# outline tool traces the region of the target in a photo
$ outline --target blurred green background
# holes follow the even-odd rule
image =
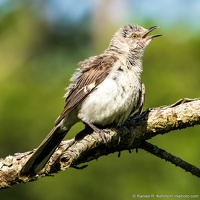
[[[162,28],[156,31],[164,35],[154,40],[146,50],[143,61],[144,71],[142,79],[146,86],[146,97],[145,108],[171,104],[181,98],[187,97],[192,98],[199,97],[200,71],[200,2],[196,0],[191,1],[183,0],[146,0],[142,1],[138,0],[53,0],[34,1],[24,0],[0,0],[0,118],[0,158],[16,152],[23,152],[36,148],[52,127],[57,117],[63,109],[64,103],[64,88],[68,86],[70,77],[77,67],[78,62],[90,56],[101,53],[107,47],[114,32],[123,25],[129,23],[137,23],[147,28],[157,24]],[[124,200],[133,199],[132,194],[196,194],[200,195],[200,180],[188,173],[139,149],[139,153],[122,152],[120,159],[114,154],[89,163],[89,167],[83,170],[70,169],[50,177],[43,178],[35,182],[17,185],[9,189],[0,191],[0,199],[5,200],[24,199],[28,200],[81,199],[107,199]],[[199,127],[194,127],[152,138],[151,142],[197,166],[200,166],[199,158],[200,154],[199,148],[200,144]],[[72,138],[83,126],[78,123],[65,138]]]

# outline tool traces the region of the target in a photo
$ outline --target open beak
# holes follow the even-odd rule
[[[149,28],[147,32],[143,35],[142,34],[142,38],[144,38],[153,39],[151,38],[162,36],[161,34],[157,34],[153,35],[147,37],[148,34],[154,30],[161,27],[157,26],[154,26],[150,28]]]

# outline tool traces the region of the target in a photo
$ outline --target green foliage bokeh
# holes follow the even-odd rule
[[[64,93],[64,88],[68,86],[70,77],[77,67],[77,63],[87,57],[100,53],[104,49],[98,49],[92,36],[92,26],[87,35],[79,30],[78,44],[70,40],[72,35],[67,38],[58,38],[51,34],[47,27],[40,21],[28,12],[24,10],[10,14],[0,25],[0,91],[1,95],[0,102],[0,122],[1,126],[0,143],[0,157],[4,157],[10,154],[27,151],[37,146],[52,127],[55,120],[62,110],[64,103],[62,97]],[[34,200],[47,199],[113,199],[117,200],[126,199],[132,199],[132,194],[199,194],[199,180],[190,174],[139,149],[139,153],[122,152],[119,159],[116,154],[101,158],[97,161],[92,161],[87,169],[81,170],[70,169],[52,177],[44,178],[35,182],[18,185],[0,192],[0,198],[5,200],[20,199]],[[150,44],[145,53],[143,62],[144,68],[142,79],[146,86],[146,97],[145,108],[171,104],[181,98],[187,97],[192,98],[199,97],[200,55],[199,57],[200,37],[185,37],[190,34],[185,30],[178,29],[169,31],[161,29],[157,31],[163,33],[163,37],[157,38]],[[153,138],[151,141],[166,150],[198,166],[200,154],[199,147],[199,127],[194,127]],[[78,123],[66,137],[71,138],[83,127]],[[101,46],[107,47],[109,39],[112,35],[104,33],[105,41]],[[116,30],[110,26],[110,33]],[[146,27],[153,25],[148,23]]]

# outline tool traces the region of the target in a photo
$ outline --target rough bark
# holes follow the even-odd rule
[[[82,138],[74,138],[70,140],[63,141],[58,148],[42,171],[38,175],[26,177],[23,177],[19,175],[20,170],[24,164],[34,151],[35,150],[23,153],[18,153],[0,159],[0,189],[8,188],[16,184],[23,183],[36,180],[42,177],[51,175],[61,170],[65,170],[70,167],[80,168],[83,169],[86,165],[79,166],[79,165],[93,160],[104,155],[125,150],[129,150],[141,148],[151,153],[176,165],[198,177],[200,177],[200,169],[190,164],[145,141],[159,134],[164,134],[177,129],[181,129],[199,124],[200,124],[200,99],[184,99],[170,106],[164,106],[147,110],[139,116],[135,115],[131,117],[120,127],[111,127],[102,131],[103,135],[95,132],[86,135]]]

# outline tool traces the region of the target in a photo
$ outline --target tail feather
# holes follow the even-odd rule
[[[36,174],[43,168],[50,158],[58,146],[65,136],[67,134],[68,130],[62,130],[59,126],[55,126],[50,132],[37,149],[34,153],[29,159],[23,167],[20,173],[22,175],[32,175]]]

